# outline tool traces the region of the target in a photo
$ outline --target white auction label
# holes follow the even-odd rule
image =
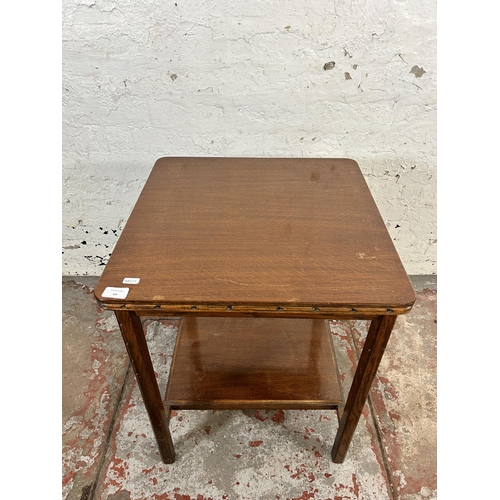
[[[108,298],[125,299],[129,291],[129,288],[128,288],[106,287],[103,293],[102,292],[102,297]]]
[[[123,283],[126,284],[138,284],[140,282],[140,278],[124,278]]]

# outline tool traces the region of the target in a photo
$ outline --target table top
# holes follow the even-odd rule
[[[104,308],[139,310],[157,308],[175,314],[212,312],[269,313],[311,316],[345,311],[399,314],[409,310],[415,299],[415,293],[357,162],[350,159],[210,158],[167,157],[156,162],[96,287],[95,296]],[[110,288],[120,290],[110,295]]]

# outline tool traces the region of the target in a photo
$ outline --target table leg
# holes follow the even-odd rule
[[[147,410],[158,445],[160,454],[164,463],[173,463],[175,459],[175,452],[169,428],[169,415],[170,411],[166,411],[161,397],[146,341],[142,324],[139,316],[132,311],[115,311],[121,331],[144,403]]]
[[[339,425],[332,451],[332,459],[334,463],[342,463],[344,460],[370,390],[375,375],[383,355],[397,317],[393,315],[381,315],[372,320],[358,364]]]

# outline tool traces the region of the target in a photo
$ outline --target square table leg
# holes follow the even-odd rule
[[[158,386],[140,318],[134,311],[120,311],[115,312],[121,331],[144,403],[149,416],[163,462],[169,464],[175,461],[175,450],[169,428],[169,419],[170,409],[164,407]]]
[[[342,463],[344,460],[368,395],[374,378],[383,355],[397,317],[396,315],[381,315],[372,320],[358,364],[339,425],[332,451],[332,459],[334,463]]]

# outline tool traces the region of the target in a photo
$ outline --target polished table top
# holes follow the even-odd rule
[[[96,297],[103,307],[112,309],[149,310],[154,307],[168,314],[200,313],[322,317],[352,312],[356,315],[399,314],[409,310],[415,299],[415,294],[389,234],[357,163],[349,159],[218,158],[190,158],[166,157],[156,162],[95,290]],[[108,287],[121,289],[117,296],[110,296]]]

